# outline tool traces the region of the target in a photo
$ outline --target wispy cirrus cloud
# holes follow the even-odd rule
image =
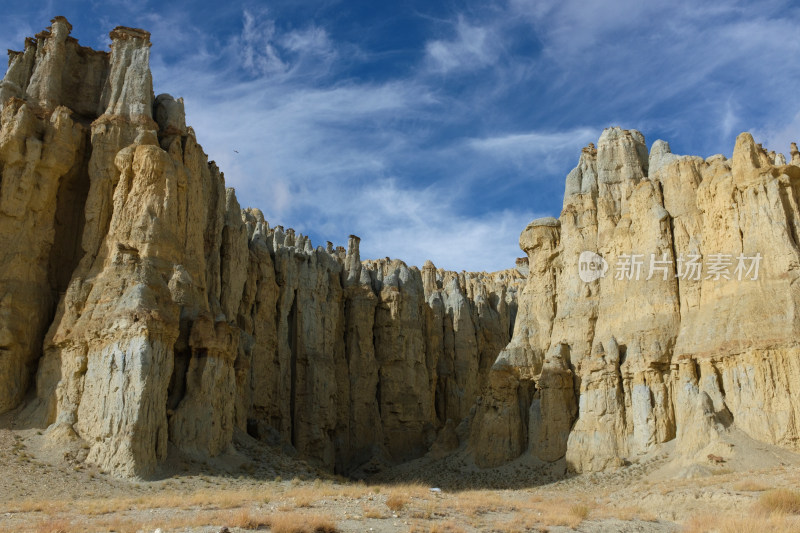
[[[762,88],[758,80],[777,56],[776,45],[765,38],[770,32],[785,31],[788,21],[767,15],[745,20],[735,5],[698,8],[686,3],[676,7],[624,2],[602,7],[576,2],[514,2],[477,18],[461,11],[438,23],[436,35],[423,41],[417,67],[379,82],[345,75],[353,61],[367,60],[371,53],[356,42],[338,42],[327,27],[313,23],[283,28],[269,11],[243,11],[241,29],[223,48],[250,74],[243,80],[233,70],[188,72],[197,66],[187,59],[181,94],[187,97],[187,113],[208,152],[216,159],[244,203],[261,206],[272,221],[295,227],[319,241],[340,239],[349,232],[360,234],[365,257],[391,255],[420,265],[427,257],[448,268],[495,269],[511,266],[520,229],[535,215],[559,213],[564,175],[576,162],[581,147],[597,138],[603,126],[637,127],[649,135],[667,137],[678,151],[728,149],[739,128],[754,128],[746,97]],[[750,90],[739,92],[731,75],[736,64]],[[201,78],[226,83],[223,94],[203,86]],[[741,55],[759,48],[768,50],[769,58]],[[714,17],[720,22],[709,28],[699,16]],[[688,128],[696,137],[686,134],[686,128],[703,116],[703,125]],[[534,41],[524,34],[534,28]]]
[[[274,20],[265,16],[258,16],[245,9],[243,16],[243,28],[240,36],[235,42],[236,48],[240,51],[242,64],[247,70],[256,75],[267,75],[284,73],[288,68],[286,63],[281,59],[275,42],[276,34],[276,29]]]
[[[476,151],[485,156],[495,160],[494,165],[510,162],[521,168],[543,170],[549,173],[556,172],[564,167],[564,161],[572,161],[582,148],[599,137],[601,131],[594,128],[581,127],[563,131],[548,132],[537,131],[522,133],[507,134],[498,136],[470,139],[467,144]]]
[[[649,141],[664,137],[678,153],[730,153],[739,130],[750,130],[774,149],[786,150],[788,141],[800,137],[800,120],[794,94],[800,82],[800,65],[792,60],[800,51],[800,41],[786,37],[794,34],[800,8],[787,0],[760,2],[635,2],[589,3],[578,0],[511,0],[501,3],[465,2],[457,5],[423,2],[374,4],[369,10],[342,2],[306,3],[275,1],[266,9],[249,0],[181,2],[159,5],[146,1],[97,3],[91,11],[63,4],[77,32],[106,32],[118,24],[140,26],[153,32],[151,56],[156,91],[185,97],[187,118],[210,157],[218,162],[243,204],[262,208],[270,221],[310,234],[316,244],[330,240],[341,244],[349,232],[362,236],[362,257],[396,256],[420,266],[426,258],[450,269],[492,270],[513,266],[519,233],[534,216],[559,214],[565,175],[577,161],[581,147],[597,138],[604,127],[616,125],[643,130]],[[19,49],[22,36],[42,27],[32,9],[17,3],[0,22],[0,43]]]
[[[776,84],[776,79],[793,80],[800,78],[800,65],[787,59],[800,53],[800,42],[774,38],[792,32],[794,18],[799,15],[798,6],[782,1],[765,2],[755,6],[750,2],[712,2],[700,3],[685,1],[651,3],[626,0],[610,3],[585,3],[578,0],[552,1],[512,0],[509,11],[534,29],[542,45],[542,66],[547,65],[554,77],[553,90],[565,96],[564,101],[573,103],[590,95],[600,106],[576,105],[565,111],[583,114],[583,120],[592,120],[586,111],[605,122],[630,120],[639,126],[685,139],[687,149],[695,151],[728,152],[736,135],[743,129],[757,129],[791,112],[795,105],[791,95],[793,82]],[[770,112],[753,112],[758,107],[771,107]]]
[[[427,66],[435,72],[442,73],[464,70],[475,70],[489,66],[495,61],[501,52],[501,42],[491,26],[471,25],[463,16],[459,16],[454,24],[455,36],[450,39],[439,39],[428,41],[425,46]]]

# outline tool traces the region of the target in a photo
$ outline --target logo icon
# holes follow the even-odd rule
[[[608,264],[603,257],[594,252],[588,251],[583,251],[579,257],[578,266],[579,276],[581,280],[587,283],[594,281],[605,276],[609,268]]]

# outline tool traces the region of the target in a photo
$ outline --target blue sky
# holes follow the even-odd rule
[[[0,47],[21,49],[24,38],[45,28],[54,14],[68,17],[81,44],[107,50],[109,30],[120,24],[150,30],[155,92],[185,97],[187,117],[209,157],[217,162],[243,205],[261,208],[272,225],[280,224],[310,235],[314,244],[344,244],[350,232],[362,237],[362,258],[397,257],[417,266],[430,258],[437,266],[455,270],[494,270],[511,267],[519,255],[517,236],[531,218],[559,215],[566,173],[576,164],[582,146],[596,140],[605,126],[640,129],[648,140],[667,139],[676,153],[730,155],[737,133],[749,131],[769,148],[786,153],[789,142],[800,138],[800,39],[796,39],[800,8],[789,1],[743,2],[645,2],[630,0],[611,2],[510,0],[494,2],[369,1],[179,2],[107,0],[103,2],[16,2],[4,5],[0,26]]]

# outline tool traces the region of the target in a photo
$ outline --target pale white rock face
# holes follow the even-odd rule
[[[149,39],[149,32],[137,29],[118,27],[110,33],[112,40],[111,48],[110,69],[107,81],[102,94],[103,115],[124,117],[133,120],[152,119],[152,110],[154,98],[152,84],[152,78],[149,67],[150,44]]]

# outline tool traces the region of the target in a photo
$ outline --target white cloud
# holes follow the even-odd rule
[[[657,2],[642,2],[638,0],[616,0],[612,2],[587,2],[579,0],[511,0],[510,5],[513,16],[529,20],[544,43],[546,52],[562,61],[572,58],[599,44],[602,38],[611,33],[628,31],[633,28],[640,27],[642,23],[653,19],[654,14],[662,9]],[[617,35],[618,41],[624,41],[621,35]]]
[[[434,71],[444,73],[459,70],[476,70],[492,64],[500,54],[501,48],[499,40],[490,27],[475,26],[468,23],[463,17],[459,17],[456,23],[456,34],[454,39],[429,41],[426,45],[426,58],[430,68]]]
[[[514,267],[513,257],[521,255],[518,246],[519,233],[536,215],[531,211],[519,211],[507,210],[492,212],[482,216],[474,216],[463,213],[459,206],[461,199],[447,188],[433,187],[414,189],[401,186],[397,180],[389,178],[372,182],[361,189],[351,205],[358,206],[358,213],[348,213],[354,230],[362,239],[361,251],[364,258],[390,257],[403,259],[409,264],[421,266],[430,258],[436,266],[452,270],[491,271]]]
[[[601,132],[593,128],[582,127],[563,131],[536,131],[525,133],[510,134],[469,140],[468,146],[483,156],[491,158],[494,165],[512,164],[519,169],[531,173],[531,180],[563,172],[567,162],[575,163],[582,147],[597,140]]]
[[[792,116],[787,117],[782,121],[770,127],[755,130],[752,132],[754,137],[758,143],[762,143],[766,149],[775,151],[784,154],[789,162],[790,158],[789,149],[791,142],[800,142],[800,111]]]
[[[32,37],[44,28],[35,29],[26,21],[20,20],[15,17],[5,17],[0,17],[0,50],[7,50],[22,51],[24,48],[24,42],[26,37]],[[49,19],[45,19],[41,17],[49,23]]]
[[[421,267],[428,258],[438,267],[458,271],[495,271],[514,267],[514,258],[524,255],[518,247],[519,234],[531,220],[540,216],[532,212],[499,211],[479,218],[459,216],[451,211],[440,210],[431,212],[426,223],[400,226],[383,226],[376,229],[365,228],[362,234],[361,250],[363,258],[391,256],[403,259],[406,263]]]
[[[725,102],[723,106],[723,114],[720,125],[723,139],[728,139],[732,134],[737,133],[735,130],[739,121],[739,119],[735,110],[735,105],[730,97]]]
[[[252,73],[260,75],[282,73],[286,71],[288,67],[280,57],[274,42],[276,32],[275,21],[267,17],[266,13],[258,14],[245,10],[243,14],[243,29],[238,43],[243,66]]]
[[[317,26],[311,26],[305,29],[292,31],[282,38],[283,45],[289,50],[300,53],[309,53],[317,55],[329,55],[334,54],[333,44],[330,39],[326,30]]]
[[[565,174],[577,160],[582,146],[596,139],[604,126],[622,124],[664,137],[685,154],[729,149],[724,139],[743,129],[756,130],[769,146],[785,150],[800,128],[793,92],[800,77],[800,65],[790,60],[800,52],[800,41],[775,37],[793,34],[794,21],[772,4],[745,13],[739,4],[660,3],[512,0],[487,7],[473,4],[425,27],[447,28],[402,49],[378,53],[354,39],[347,43],[323,15],[312,22],[285,19],[281,4],[265,9],[226,7],[228,20],[240,20],[240,27],[227,35],[192,25],[180,10],[131,9],[135,19],[123,23],[147,28],[153,35],[152,62],[156,91],[185,97],[188,123],[196,130],[199,142],[225,173],[227,184],[237,188],[240,204],[262,208],[271,223],[294,227],[316,240],[342,243],[349,232],[361,235],[363,257],[394,256],[420,266],[426,258],[448,269],[495,269],[513,266],[519,233],[536,214],[557,214]],[[403,55],[397,72],[373,66],[393,54]],[[18,29],[1,20],[0,36]]]
[[[540,154],[567,148],[574,151],[576,146],[578,151],[583,145],[598,138],[600,132],[592,128],[578,128],[570,130],[551,132],[543,132],[537,131],[525,133],[509,134],[492,137],[470,139],[469,143],[471,147],[481,151],[494,154],[501,157],[507,157],[522,153]]]
[[[362,258],[393,256],[419,266],[427,259],[447,269],[494,270],[514,267],[519,233],[536,214],[531,209],[477,210],[473,207],[488,172],[510,163],[523,171],[520,179],[534,181],[553,168],[573,164],[581,147],[597,135],[590,128],[497,135],[493,137],[456,139],[435,147],[426,140],[448,117],[456,123],[476,103],[442,97],[428,80],[431,55],[420,66],[420,70],[406,77],[380,82],[327,82],[327,69],[335,69],[342,58],[342,46],[332,41],[327,31],[314,25],[283,33],[265,13],[245,16],[242,33],[224,48],[226,54],[248,42],[251,72],[256,79],[239,82],[233,70],[211,71],[209,57],[186,57],[178,64],[162,64],[154,47],[154,78],[169,80],[163,88],[186,100],[187,121],[195,128],[199,141],[224,172],[227,185],[236,187],[241,206],[261,207],[270,223],[293,227],[317,241],[331,240],[340,244],[350,232],[362,236]],[[499,50],[488,30],[473,27],[461,18],[456,26],[458,35],[446,52],[437,56],[446,67],[459,69],[488,64]],[[413,175],[397,173],[398,166],[410,165],[418,167],[433,166],[444,169],[436,182],[422,183]],[[277,74],[257,62],[270,60],[268,55],[256,55],[270,42],[284,67]],[[261,27],[260,42],[253,33]],[[510,187],[510,177],[501,187]]]

